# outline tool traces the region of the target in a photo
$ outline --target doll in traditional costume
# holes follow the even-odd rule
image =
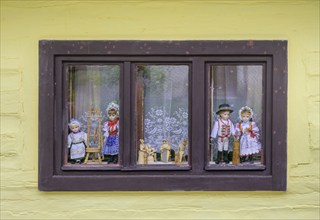
[[[215,123],[211,133],[211,138],[217,139],[218,147],[218,153],[216,163],[219,164],[223,156],[223,160],[225,163],[229,163],[228,154],[229,141],[231,137],[234,133],[234,126],[230,119],[229,118],[230,115],[233,111],[229,105],[227,104],[221,104],[219,107],[218,111],[216,113],[218,117],[217,121]]]
[[[68,149],[70,149],[70,157],[71,163],[82,163],[85,157],[87,142],[87,135],[85,132],[81,131],[81,124],[78,120],[74,119],[70,119],[69,127],[71,131],[68,136]]]
[[[118,163],[119,145],[119,107],[116,103],[112,102],[108,105],[107,109],[108,121],[104,124],[103,128],[104,134],[104,145],[101,151],[105,158],[109,158],[107,163],[114,163],[114,164]]]
[[[253,155],[260,152],[261,148],[261,144],[259,141],[259,129],[256,124],[252,119],[253,115],[253,111],[250,107],[246,106],[242,107],[239,111],[239,116],[240,122],[237,123],[236,128],[235,136],[240,140],[240,161],[244,163],[247,159],[250,163],[253,163]]]

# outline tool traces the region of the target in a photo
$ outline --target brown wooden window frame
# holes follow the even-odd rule
[[[39,45],[39,177],[38,181],[39,190],[47,191],[68,190],[72,191],[79,190],[93,191],[104,190],[218,190],[286,190],[287,141],[287,41],[133,41],[68,41],[40,40]],[[265,144],[269,146],[265,151],[265,165],[264,169],[246,168],[224,169],[216,166],[208,165],[209,157],[208,142],[209,138],[208,123],[209,108],[208,77],[208,65],[217,64],[260,64],[264,66],[265,102],[264,108],[265,116],[264,134]],[[120,71],[120,132],[120,165],[111,168],[106,166],[67,167],[64,163],[67,117],[66,95],[67,87],[66,66],[70,64],[120,64]],[[142,167],[136,165],[136,145],[135,122],[136,118],[135,87],[135,76],[133,64],[151,64],[156,63],[169,64],[186,64],[190,66],[189,77],[189,166],[185,168],[176,166],[151,166]],[[196,118],[192,112],[200,112]]]

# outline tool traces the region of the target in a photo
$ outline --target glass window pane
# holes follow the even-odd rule
[[[263,165],[263,147],[261,143],[263,143],[263,123],[264,114],[263,110],[264,102],[263,65],[212,65],[210,68],[210,117],[209,115],[210,126],[209,130],[210,134],[210,164],[219,164],[219,166],[232,166]]]
[[[120,65],[70,65],[68,68],[68,112],[69,130],[67,148],[68,148],[67,159],[68,164],[84,165],[89,164],[108,164],[113,165],[118,163],[119,145],[119,89]]]
[[[135,69],[136,73],[136,126],[137,163],[140,165],[157,165],[159,164],[164,165],[169,164],[184,165],[188,164],[189,147],[188,140],[189,119],[188,115],[189,67],[188,65],[137,65]]]

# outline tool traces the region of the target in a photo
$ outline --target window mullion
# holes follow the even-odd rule
[[[120,97],[121,97],[122,105],[122,123],[123,127],[122,131],[122,135],[121,139],[122,139],[123,146],[121,146],[122,154],[122,163],[123,167],[128,167],[130,164],[131,150],[132,150],[130,146],[131,146],[131,119],[132,115],[131,96],[131,63],[129,62],[124,62],[123,70],[121,74],[122,78],[121,81],[122,85],[120,86],[120,90],[122,93]]]
[[[196,173],[201,173],[204,169],[204,162],[205,144],[204,137],[205,131],[205,127],[203,122],[206,121],[205,115],[203,111],[204,110],[205,98],[204,100],[205,94],[205,64],[203,59],[199,58],[194,58],[192,65],[191,82],[191,99],[190,103],[191,109],[191,143],[191,155],[192,171]]]

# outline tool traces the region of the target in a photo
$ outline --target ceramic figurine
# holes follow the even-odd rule
[[[234,134],[235,130],[233,124],[229,118],[230,114],[234,111],[231,108],[228,104],[221,104],[218,109],[216,113],[218,117],[218,119],[215,123],[211,133],[211,138],[217,138],[218,146],[218,154],[216,162],[216,164],[219,164],[222,159],[222,157],[224,162],[229,163],[228,156],[228,151],[229,141],[230,137]]]
[[[185,151],[188,141],[189,140],[185,139],[184,140],[183,139],[179,145],[179,163],[183,162],[185,159]]]
[[[247,159],[250,163],[253,163],[253,155],[257,153],[261,150],[261,144],[259,141],[259,129],[256,124],[252,119],[253,115],[253,111],[250,107],[246,106],[242,107],[239,111],[239,115],[240,121],[236,126],[236,130],[235,135],[240,141],[240,161],[244,163]]]
[[[147,151],[145,143],[144,145],[144,140],[142,139],[140,139],[140,143],[138,155],[138,162],[136,163],[141,164],[145,164],[147,163],[146,158],[147,160]]]
[[[85,132],[81,131],[81,124],[78,120],[74,119],[71,119],[69,125],[70,130],[72,131],[68,136],[68,149],[70,149],[70,157],[71,163],[82,163],[85,157],[87,142],[87,135]]]
[[[169,162],[170,154],[171,146],[167,143],[167,139],[166,141],[164,138],[163,143],[160,147],[161,159],[162,162]]]
[[[114,164],[118,163],[119,143],[119,107],[116,103],[112,102],[108,105],[108,106],[106,110],[107,112],[108,120],[104,125],[102,130],[104,131],[104,145],[101,151],[101,152],[104,156],[104,158],[109,158],[107,162],[110,163],[114,163]]]
[[[150,145],[147,145],[147,164],[154,164],[155,162],[154,157],[155,151],[154,147],[153,149]]]

